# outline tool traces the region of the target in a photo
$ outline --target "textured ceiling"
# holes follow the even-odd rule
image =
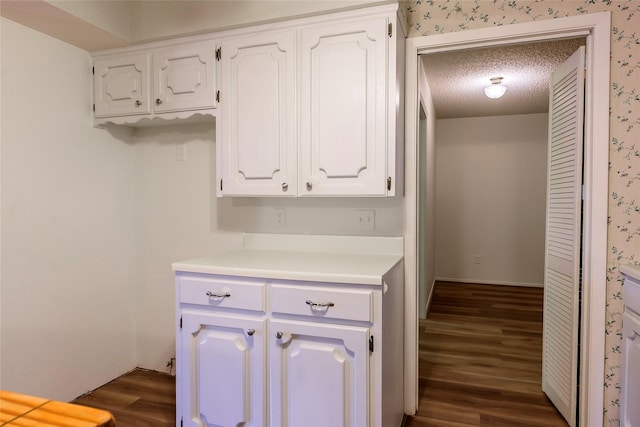
[[[585,38],[563,40],[506,46],[494,48],[455,51],[422,55],[422,59],[436,111],[436,118],[452,118],[539,113],[548,111],[548,87],[550,74],[585,42]],[[503,77],[503,85],[507,87],[505,95],[498,99],[487,98],[484,94],[484,88],[490,84],[490,77]]]

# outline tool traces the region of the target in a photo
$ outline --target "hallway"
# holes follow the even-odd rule
[[[535,288],[436,282],[427,320],[419,321],[419,381],[420,389],[418,414],[405,422],[407,427],[458,427],[473,426],[510,427],[553,426],[566,427],[566,423],[541,390],[542,314],[543,289]]]

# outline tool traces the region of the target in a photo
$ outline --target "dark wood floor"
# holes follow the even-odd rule
[[[175,427],[175,377],[167,374],[151,371],[136,369],[85,395],[73,401],[75,403],[107,410],[115,416],[117,427]]]
[[[502,427],[567,426],[565,422],[541,391],[542,289],[450,283],[436,283],[428,319],[420,322],[419,363],[420,390],[419,413],[407,420],[406,427]],[[76,403],[108,410],[116,417],[117,427],[167,427],[175,425],[175,378],[167,374],[142,370],[135,370],[74,401]]]
[[[566,422],[548,400],[541,390],[542,318],[543,289],[530,288],[438,282],[435,286],[428,318],[420,321],[419,346],[419,410],[417,415],[408,420],[406,427],[452,427],[485,426],[498,427],[567,426]]]

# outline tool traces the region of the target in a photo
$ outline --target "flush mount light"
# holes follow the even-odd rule
[[[503,77],[490,77],[491,85],[484,88],[485,95],[488,97],[493,99],[502,97],[506,91],[506,86],[502,85],[502,81]]]

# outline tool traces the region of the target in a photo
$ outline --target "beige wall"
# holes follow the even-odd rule
[[[436,120],[436,277],[441,280],[487,283],[543,285],[544,253],[547,134],[547,114],[523,115]],[[478,265],[473,261],[476,255],[481,257]]]
[[[227,236],[217,230],[218,215],[214,187],[215,159],[214,124],[174,125],[139,129],[134,137],[135,161],[135,179],[132,183],[136,192],[135,216],[136,266],[137,278],[135,290],[137,366],[167,372],[166,364],[175,354],[175,295],[172,262],[201,256],[240,245],[240,236]],[[177,144],[186,144],[187,154],[186,161],[176,161],[176,148]]]
[[[63,400],[71,399],[112,379],[136,366],[135,317],[135,226],[134,149],[125,133],[118,129],[121,140],[116,140],[108,132],[91,127],[90,58],[86,52],[2,18],[0,24],[2,65],[1,78],[1,208],[2,232],[0,240],[2,254],[0,324],[0,388]]]

